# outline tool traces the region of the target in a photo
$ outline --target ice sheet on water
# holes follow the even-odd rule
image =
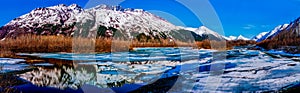
[[[286,59],[273,59],[269,57],[266,57],[262,58],[258,56],[256,57],[241,59],[233,59],[225,61],[228,62],[236,63],[238,67],[226,69],[224,73],[221,78],[218,78],[222,81],[220,82],[213,82],[205,81],[210,77],[215,77],[217,76],[212,76],[208,73],[205,72],[201,73],[194,74],[193,76],[195,79],[196,77],[198,82],[196,84],[195,91],[203,89],[208,85],[206,84],[212,84],[216,83],[218,86],[217,90],[209,90],[212,91],[235,92],[250,92],[257,91],[255,92],[264,91],[270,91],[274,90],[274,91],[278,90],[283,87],[296,83],[300,81],[300,71],[299,67],[300,63],[294,62],[292,60]],[[289,66],[286,64],[298,64],[295,66]],[[266,60],[271,60],[269,61]]]
[[[25,62],[25,61],[24,59],[20,59],[6,58],[0,58],[0,73],[4,73],[14,71],[20,71],[25,69],[30,65],[22,64],[21,63],[21,62]]]
[[[0,64],[14,64],[22,62],[26,61],[24,59],[20,59],[6,58],[0,58]]]
[[[1,70],[0,68],[0,73],[4,73],[17,71],[21,71],[27,69],[30,69],[28,68],[29,66],[30,65],[23,64],[19,64],[17,65],[2,65],[0,66]]]
[[[300,54],[294,54],[288,53],[284,51],[268,50],[270,51],[267,51],[267,53],[278,55],[280,55],[286,57],[300,57]]]
[[[126,80],[126,82],[137,83],[143,83],[152,81],[158,78],[164,78],[180,74],[186,78],[195,80],[195,91],[203,91],[208,83],[217,86],[217,90],[213,90],[211,91],[225,92],[262,91],[277,90],[281,88],[294,83],[300,81],[300,68],[300,63],[297,63],[287,58],[274,59],[257,50],[234,50],[226,52],[230,55],[233,56],[225,60],[214,60],[212,52],[218,52],[215,50],[204,50],[206,49],[197,50],[190,48],[185,49],[183,48],[136,48],[135,51],[129,52],[106,53],[102,54],[63,54],[65,53],[57,54],[28,54],[31,55],[50,58],[66,59],[69,60],[87,60],[90,62],[78,63],[81,65],[98,65],[97,75],[103,78],[97,78],[97,80],[89,83],[98,85],[103,87],[108,82],[117,82],[119,80]],[[219,75],[213,75],[209,73],[211,66],[216,66],[218,65],[223,67],[224,73]],[[214,82],[208,82],[207,80],[212,77],[216,78],[220,77],[220,83]],[[268,51],[272,53],[282,54],[282,51]],[[191,85],[191,82],[182,82],[186,85]],[[288,66],[288,64],[296,64],[296,66]],[[110,77],[109,75],[114,75]],[[112,80],[107,80],[109,78]]]

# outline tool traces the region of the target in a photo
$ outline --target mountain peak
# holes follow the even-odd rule
[[[77,4],[72,4],[68,6],[70,9],[82,9],[82,7]]]
[[[58,5],[47,7],[45,8],[57,9],[68,8],[68,6],[64,4],[60,4]]]
[[[208,33],[213,32],[211,33],[215,32],[205,26],[201,26],[197,29],[203,32],[204,33]]]
[[[110,9],[112,8],[108,5],[104,4],[99,4],[101,5],[98,5],[92,8],[93,9],[97,9],[95,10],[102,9]]]
[[[55,6],[63,7],[66,7],[68,5],[63,4],[59,4]]]
[[[73,3],[74,4],[69,5],[69,7],[81,7],[77,4]]]
[[[241,35],[239,35],[236,40],[251,40]]]

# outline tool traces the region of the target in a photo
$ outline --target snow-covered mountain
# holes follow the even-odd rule
[[[239,37],[233,36],[226,37],[224,36],[225,39],[230,41],[231,40],[251,40],[241,35],[237,36]]]
[[[7,37],[15,37],[21,34],[28,33],[44,35],[66,35],[70,36],[74,34],[74,30],[78,31],[80,35],[84,33],[89,34],[86,36],[94,36],[92,32],[99,31],[99,26],[103,26],[107,28],[114,28],[120,30],[124,34],[130,36],[134,36],[131,34],[138,33],[143,33],[147,35],[151,32],[154,34],[159,34],[158,32],[168,33],[168,31],[175,30],[179,30],[176,26],[161,18],[141,9],[129,9],[131,8],[124,9],[119,6],[100,5],[90,9],[83,9],[79,6],[75,4],[68,6],[61,4],[60,5],[48,7],[41,8],[37,8],[33,10],[29,13],[16,18],[8,23],[4,26],[0,28],[0,39]]]
[[[282,28],[274,28],[279,30],[275,32],[271,31],[270,33],[275,33],[269,36],[271,37],[268,37],[268,39],[286,40],[290,40],[289,41],[298,39],[300,36],[300,17],[298,18],[294,21],[289,24],[285,24],[280,27]],[[297,43],[299,42],[295,42],[295,43],[298,47]]]
[[[26,34],[49,35],[82,36],[88,37],[101,36],[111,37],[117,30],[123,36],[132,38],[138,35],[143,34],[148,36],[166,38],[171,38],[175,39],[179,38],[186,39],[183,37],[191,37],[189,36],[183,36],[179,31],[183,29],[189,32],[192,32],[192,35],[202,39],[207,39],[207,37],[214,39],[224,39],[222,36],[206,27],[202,26],[198,28],[179,27],[174,25],[160,17],[150,13],[141,9],[122,8],[121,6],[117,6],[99,5],[95,7],[88,9],[84,9],[77,5],[73,4],[69,6],[62,4],[58,5],[49,7],[37,8],[26,14],[14,19],[8,23],[4,26],[0,28],[0,39],[4,39],[7,37],[16,37],[21,34]]]
[[[300,17],[293,21],[289,24],[282,25],[277,27],[272,31],[271,31],[267,34],[259,41],[258,46],[262,47],[266,49],[274,49],[282,51],[289,53],[296,54],[300,53],[299,49],[300,35]]]
[[[284,25],[280,25],[276,27],[272,30],[268,32],[263,32],[251,39],[257,42],[260,42],[264,40],[269,39],[275,36],[283,30],[289,26],[289,24],[282,24]]]

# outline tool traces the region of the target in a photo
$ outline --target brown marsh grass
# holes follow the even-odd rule
[[[192,44],[191,43],[179,42],[171,42],[167,40],[163,40],[160,42],[141,42],[133,40],[134,41],[118,40],[113,40],[110,38],[99,38],[95,39],[87,38],[78,38],[59,36],[45,36],[27,35],[23,35],[25,36],[20,36],[16,38],[8,38],[2,41],[0,41],[0,56],[3,57],[10,57],[15,56],[14,53],[43,53],[64,52],[82,52],[86,53],[97,52],[111,52],[128,51],[135,47],[168,47],[187,46],[192,46]]]
[[[128,41],[119,39],[103,38],[92,39],[90,38],[78,38],[59,36],[45,36],[27,35],[23,35],[25,36],[20,36],[16,38],[8,38],[3,41],[0,41],[0,57],[14,57],[16,52],[17,53],[43,53],[66,52],[70,52],[89,53],[110,52],[129,51],[136,47],[190,47],[199,48],[212,49],[211,44],[215,45],[216,46],[224,46],[224,44],[227,44],[227,47],[220,47],[221,50],[225,50],[221,48],[231,49],[233,45],[234,46],[244,45],[249,44],[253,44],[253,42],[247,41],[232,41],[222,42],[205,40],[200,42],[186,42],[178,41],[162,40],[154,42],[140,42],[136,40]]]

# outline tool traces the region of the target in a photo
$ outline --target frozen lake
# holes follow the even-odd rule
[[[257,50],[238,50],[220,51],[188,48],[137,48],[134,51],[128,52],[93,54],[57,53],[36,53],[32,54],[22,53],[17,55],[28,56],[32,56],[41,58],[65,60],[67,62],[71,62],[72,65],[58,65],[53,62],[26,64],[23,59],[0,58],[1,72],[3,74],[23,71],[21,73],[15,74],[20,78],[30,83],[29,85],[37,87],[52,88],[63,90],[69,89],[81,92],[95,91],[118,92],[142,91],[143,88],[148,87],[148,90],[143,91],[153,91],[157,89],[172,92],[200,92],[204,91],[227,92],[265,92],[276,91],[287,88],[291,86],[299,84],[300,78],[300,63],[284,57],[276,58]],[[21,89],[27,86],[14,86]],[[273,55],[280,52],[276,52],[272,51]],[[35,90],[34,88],[29,90]]]

